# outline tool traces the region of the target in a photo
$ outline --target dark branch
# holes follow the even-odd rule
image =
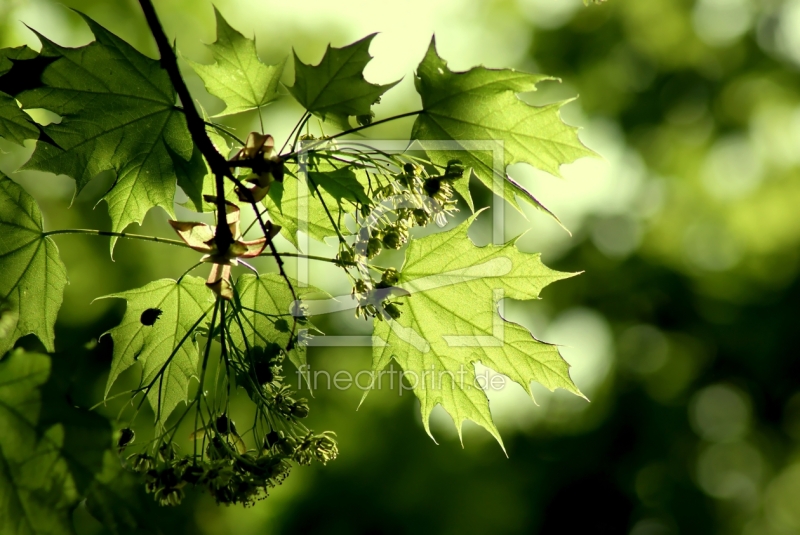
[[[179,70],[176,56],[161,25],[151,0],[138,0],[142,9],[151,32],[156,42],[161,57],[160,61],[162,68],[166,70],[183,107],[188,129],[193,140],[207,161],[216,180],[218,221],[215,237],[216,244],[219,251],[226,252],[233,242],[233,237],[227,223],[227,214],[224,196],[224,177],[230,174],[230,169],[225,158],[217,151],[207,134],[205,128],[205,123],[197,111],[188,89]]]

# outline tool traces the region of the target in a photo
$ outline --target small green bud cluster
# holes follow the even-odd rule
[[[444,225],[448,216],[457,211],[453,194],[452,181],[463,178],[464,168],[458,160],[451,160],[441,175],[431,176],[424,167],[409,162],[404,164],[402,172],[395,175],[392,182],[377,189],[374,198],[376,206],[384,206],[387,202],[392,206],[386,214],[379,208],[374,209],[372,213],[362,213],[362,220],[369,222],[367,235],[359,232],[359,238],[355,245],[356,254],[348,248],[346,259],[344,254],[340,253],[339,260],[351,263],[358,261],[358,255],[372,259],[384,249],[398,250],[408,242],[410,229],[415,226],[424,227],[434,220],[437,224]]]
[[[192,461],[188,456],[163,462],[157,467],[146,470],[136,468],[151,464],[154,460],[145,454],[137,455],[133,460],[132,465],[136,471],[144,474],[146,491],[154,495],[154,499],[162,505],[174,506],[180,504],[186,494],[184,490],[187,485],[206,488],[218,503],[253,505],[256,500],[265,498],[268,494],[267,489],[281,484],[289,475],[291,464],[286,456],[282,455],[263,454],[256,456],[251,453],[236,456],[224,455],[225,445],[219,437],[214,437],[209,443],[209,447],[219,451],[214,457]]]

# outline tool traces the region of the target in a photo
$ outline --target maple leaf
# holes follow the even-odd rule
[[[298,314],[301,309],[304,298],[313,295],[321,297],[331,297],[313,286],[301,286],[297,281],[290,279],[299,303],[296,302],[283,277],[274,273],[258,275],[244,274],[238,278],[236,284],[236,294],[240,297],[237,304],[241,309],[238,314],[242,326],[234,325],[230,331],[232,341],[239,346],[258,347],[263,348],[270,344],[277,344],[281,349],[289,346],[293,319],[292,314]],[[300,370],[305,372],[306,358],[306,348],[304,343],[298,343],[288,352],[289,360]],[[305,322],[297,327],[306,332],[314,327]]]
[[[104,417],[68,403],[67,393],[63,384],[64,362],[61,369],[47,356],[16,349],[0,361],[0,437],[0,532],[4,535],[73,535],[72,513],[83,495],[98,493],[108,495],[106,487],[94,478],[102,469],[104,455],[111,449],[112,427]],[[70,357],[59,355],[63,360]]]
[[[23,110],[18,105],[15,98],[3,89],[15,90],[14,86],[8,87],[10,79],[0,84],[0,136],[12,142],[22,146],[27,139],[37,139],[39,135],[39,128]],[[13,68],[14,60],[29,60],[36,57],[37,53],[26,46],[21,47],[0,49],[0,79]]]
[[[157,61],[144,56],[128,44],[89,18],[83,16],[97,40],[81,48],[64,48],[39,35],[44,47],[40,55],[51,60],[41,73],[41,85],[15,95],[25,108],[44,108],[60,115],[63,120],[41,127],[51,142],[40,141],[25,168],[67,175],[75,178],[78,193],[100,172],[111,169],[116,173],[116,182],[104,197],[107,203],[113,231],[119,232],[132,223],[141,223],[148,210],[159,205],[172,216],[176,181],[186,192],[201,191],[205,167],[195,152],[183,112],[175,105],[176,95],[168,76]],[[175,171],[178,164],[185,169],[179,174]],[[118,238],[114,237],[110,240],[112,250]]]
[[[4,336],[0,336],[0,355],[6,352],[21,337],[31,333],[36,335],[48,351],[54,351],[54,326],[63,298],[63,290],[67,283],[66,268],[60,259],[57,246],[49,237],[44,236],[41,213],[34,199],[20,186],[0,172],[0,275],[0,311],[2,311]]]
[[[141,288],[109,295],[100,298],[119,298],[127,300],[127,307],[121,323],[107,332],[114,342],[111,370],[106,387],[106,396],[120,374],[137,362],[142,366],[142,386],[152,385],[147,396],[159,422],[164,421],[179,403],[187,399],[190,378],[195,375],[198,367],[199,352],[193,335],[201,320],[207,315],[214,303],[213,295],[200,277],[185,276],[180,280],[163,279],[149,283]],[[143,321],[143,314],[152,310],[161,312],[151,321]]]
[[[553,271],[543,265],[538,254],[522,253],[510,242],[500,246],[475,247],[468,236],[468,229],[477,214],[451,230],[411,241],[393,293],[400,296],[391,299],[403,313],[395,320],[375,320],[374,336],[378,342],[373,349],[373,371],[378,373],[394,359],[411,378],[412,387],[420,400],[424,427],[430,435],[429,414],[438,403],[452,416],[460,437],[462,420],[469,419],[484,427],[503,445],[492,419],[486,394],[476,383],[474,364],[480,363],[520,384],[531,395],[530,383],[535,380],[551,390],[562,388],[581,395],[568,374],[569,366],[560,355],[556,346],[539,341],[525,328],[502,318],[498,311],[499,302],[505,298],[521,300],[536,299],[543,288],[551,283],[575,275]]]
[[[382,85],[373,84],[366,81],[363,75],[363,70],[372,57],[369,53],[369,47],[375,33],[342,48],[334,48],[329,45],[320,63],[315,66],[304,64],[295,53],[295,83],[289,90],[296,100],[307,110],[324,119],[330,119],[342,126],[347,125],[347,116],[371,116],[371,106],[379,101],[382,94],[399,82]]]
[[[287,165],[287,173],[291,176],[283,181],[280,205],[270,196],[264,198],[263,202],[268,211],[270,219],[277,225],[281,227],[281,234],[299,250],[299,242],[297,236],[298,231],[302,232],[319,241],[323,241],[329,237],[336,236],[336,231],[321,203],[314,199],[309,193],[309,186],[304,179],[298,177],[297,166]],[[324,189],[317,189],[316,195],[323,200],[328,208],[337,207],[337,200]]]
[[[254,40],[245,37],[229,25],[215,6],[215,12],[217,27],[217,39],[212,45],[207,45],[215,60],[215,64],[207,65],[190,62],[193,68],[203,81],[206,88],[211,94],[223,100],[226,105],[225,110],[216,116],[230,115],[267,105],[279,97],[278,88],[286,59],[275,65],[266,65],[259,60]]]
[[[506,167],[516,163],[524,163],[558,176],[560,166],[595,153],[582,144],[577,135],[578,129],[567,125],[560,118],[559,109],[570,100],[538,107],[529,105],[518,98],[517,93],[534,91],[538,82],[554,78],[506,69],[488,69],[484,67],[475,67],[465,72],[452,72],[438,53],[433,39],[423,60],[418,67],[415,79],[415,86],[422,99],[423,113],[418,115],[412,129],[411,139],[442,141],[488,141],[486,150],[429,150],[428,155],[434,163],[442,165],[452,159],[461,160],[465,166],[472,168],[481,182],[494,191],[493,183],[496,176],[502,183],[502,197],[519,210],[515,196],[519,196],[534,206],[551,214],[532,194],[506,174]],[[456,184],[457,191],[473,206],[466,180]],[[496,167],[491,146],[502,152],[501,164]]]

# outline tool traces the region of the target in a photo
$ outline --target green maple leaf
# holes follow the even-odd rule
[[[19,348],[5,357],[0,364],[0,430],[0,478],[0,533],[11,535],[65,535],[73,533],[71,513],[79,498],[70,475],[66,461],[59,455],[63,441],[63,429],[54,427],[41,436],[39,429],[39,420],[42,404],[39,387],[47,381],[50,370],[50,359],[44,355],[25,353]]]
[[[34,199],[17,184],[0,172],[0,274],[0,304],[3,311],[5,336],[0,336],[0,356],[13,346],[17,339],[28,334],[35,334],[49,351],[54,351],[54,327],[57,315],[63,299],[63,290],[67,283],[66,269],[59,256],[57,247],[51,238],[43,236],[43,227],[41,213]]]
[[[521,253],[512,242],[499,246],[475,247],[468,236],[468,228],[476,215],[449,231],[435,234],[410,242],[397,286],[402,296],[396,299],[403,314],[395,321],[375,321],[374,336],[386,344],[375,344],[373,351],[373,370],[378,373],[394,358],[406,373],[415,373],[414,392],[420,400],[424,427],[430,435],[428,419],[433,408],[439,403],[452,416],[460,436],[463,419],[469,419],[484,427],[502,444],[497,429],[493,424],[485,392],[476,385],[474,364],[478,362],[518,383],[531,394],[530,383],[535,380],[551,390],[562,388],[581,395],[568,374],[569,366],[559,354],[557,347],[537,340],[524,327],[504,320],[497,310],[500,299],[507,298],[520,300],[537,299],[542,288],[553,282],[575,275],[553,271],[542,264],[538,254]]]
[[[187,507],[181,508],[162,507],[146,492],[141,480],[141,475],[126,469],[120,463],[119,455],[113,451],[109,451],[105,454],[102,472],[96,476],[94,484],[87,494],[86,508],[108,531],[111,535],[138,535],[183,533],[191,523],[190,516],[192,509]]]
[[[149,209],[160,205],[172,216],[176,181],[188,192],[200,190],[192,181],[201,183],[206,170],[196,155],[183,112],[175,105],[176,95],[167,74],[156,60],[148,58],[92,20],[83,16],[97,40],[80,48],[64,48],[40,36],[43,46],[41,55],[52,60],[41,75],[41,86],[21,92],[16,97],[27,109],[44,108],[60,115],[63,120],[41,128],[52,142],[40,142],[25,168],[67,175],[75,179],[78,193],[100,172],[111,169],[116,173],[116,182],[104,198],[108,204],[113,231],[119,232],[132,223],[140,223]],[[175,166],[191,162],[189,171],[177,174]],[[117,238],[111,238],[112,251]]]
[[[428,150],[432,162],[443,165],[450,159],[458,159],[474,170],[477,176],[488,188],[492,189],[495,178],[502,182],[502,196],[516,208],[520,209],[514,197],[519,196],[537,208],[547,210],[530,192],[506,175],[506,166],[517,163],[525,163],[557,176],[561,165],[595,154],[582,144],[577,135],[578,129],[567,125],[560,119],[559,110],[568,100],[540,107],[528,105],[517,97],[518,93],[534,91],[538,83],[551,77],[520,72],[510,69],[491,69],[476,67],[464,72],[453,72],[438,54],[433,39],[426,54],[418,67],[415,79],[416,88],[422,99],[423,111],[416,119],[411,133],[411,139],[462,142],[488,140],[487,147],[493,146],[491,140],[503,142],[495,145],[503,155],[498,167],[494,165],[492,150]],[[472,203],[466,179],[455,182],[455,187],[472,207]]]
[[[270,196],[264,198],[263,202],[268,210],[270,220],[281,227],[281,234],[296,247],[299,247],[297,232],[302,231],[318,241],[323,241],[330,236],[336,236],[336,232],[319,199],[311,195],[305,182],[301,183],[302,179],[291,176],[289,171],[283,183],[280,205]],[[316,195],[322,198],[334,218],[338,217],[336,209],[338,205],[336,199],[323,190],[318,190]]]
[[[21,110],[14,97],[2,91],[2,86],[0,86],[0,136],[23,147],[26,139],[37,139],[39,135],[39,129],[25,112]],[[10,71],[13,65],[12,60],[29,60],[36,57],[37,53],[26,46],[21,47],[0,49],[0,77]]]
[[[190,62],[193,68],[203,81],[206,88],[211,94],[223,100],[226,104],[225,110],[216,116],[230,115],[267,105],[279,97],[278,88],[285,64],[285,59],[277,65],[266,65],[259,60],[254,40],[246,38],[227,23],[219,11],[215,8],[217,27],[217,40],[208,47],[214,56],[215,64],[206,65]]]
[[[373,84],[366,81],[363,75],[363,70],[372,57],[369,53],[369,47],[375,33],[342,48],[334,48],[328,45],[324,57],[316,67],[302,63],[295,53],[295,85],[287,88],[297,101],[307,110],[326,120],[330,119],[341,125],[347,125],[347,116],[371,115],[371,106],[379,101],[382,94],[399,82],[382,85]]]
[[[339,204],[344,200],[369,206],[372,202],[365,192],[364,187],[351,167],[342,167],[324,171],[309,171],[308,174],[310,189],[316,193],[321,188],[328,192]]]
[[[102,470],[104,456],[110,451],[112,434],[109,422],[104,417],[68,404],[62,376],[70,374],[63,369],[51,369],[51,358],[17,349],[0,361],[0,429],[0,501],[0,533],[11,535],[50,535],[73,534],[72,512],[82,496],[98,486],[95,477]]]
[[[235,284],[241,310],[239,317],[242,322],[241,326],[235,323],[230,326],[231,337],[238,347],[265,347],[273,342],[282,348],[286,347],[290,339],[293,318],[292,314],[294,299],[283,277],[274,273],[257,276],[247,274],[240,276]],[[323,291],[311,286],[301,287],[297,281],[290,279],[298,300],[302,300],[311,295],[317,295],[321,297],[331,297]],[[289,359],[299,370],[307,364],[305,346],[299,343],[289,354]],[[314,329],[312,325],[298,323],[295,334],[300,330]]]
[[[216,178],[196,147],[192,158],[198,157],[201,165],[206,169],[205,175],[202,180],[194,180],[182,188],[189,198],[186,202],[180,204],[185,208],[198,212],[213,212],[217,209],[214,204],[206,201],[204,196],[216,197]],[[217,130],[211,127],[207,127],[206,132],[216,149],[223,155],[228,155],[230,151],[227,141]],[[229,180],[225,181],[224,195],[227,200],[235,203],[239,202],[235,190],[235,183]],[[182,173],[192,173],[191,165],[178,161],[176,165],[176,172],[180,178]],[[204,119],[209,119],[204,113]]]
[[[127,308],[120,325],[108,331],[114,343],[111,371],[106,385],[106,396],[120,374],[137,362],[142,366],[142,386],[152,385],[147,398],[159,420],[164,421],[179,403],[188,397],[189,380],[197,373],[199,353],[194,337],[195,331],[202,318],[206,316],[213,305],[213,296],[202,278],[186,276],[179,281],[164,279],[152,282],[141,288],[102,297],[127,300]],[[160,316],[150,325],[143,323],[143,313],[151,308],[161,311]]]

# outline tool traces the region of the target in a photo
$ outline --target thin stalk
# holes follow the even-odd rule
[[[424,110],[416,110],[418,111],[409,112],[390,117],[361,126],[350,129],[322,139],[308,147],[303,148],[302,151],[307,151],[326,142],[340,137],[358,132],[375,126],[403,118],[414,116],[424,113]],[[286,155],[280,157],[285,160],[296,157],[298,152],[294,151]]]
[[[95,230],[93,229],[62,229],[43,232],[43,237],[64,234],[77,234],[92,235],[114,237],[129,239],[134,239],[185,247],[189,247],[183,241],[152,236],[115,232]]]

